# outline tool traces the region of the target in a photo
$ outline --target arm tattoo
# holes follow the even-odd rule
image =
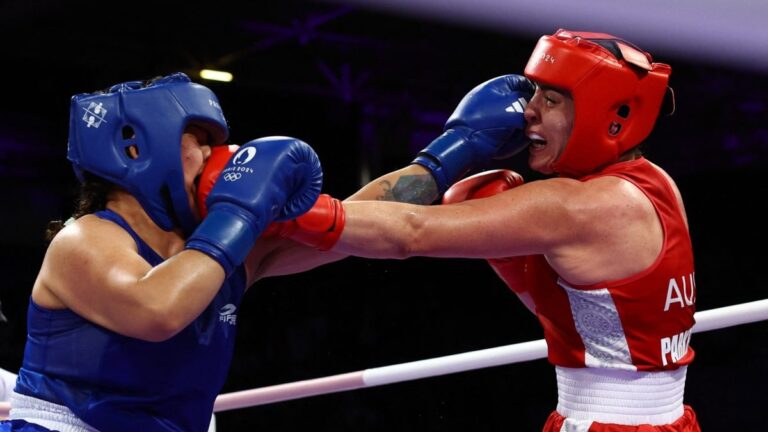
[[[380,183],[382,187],[383,191],[382,195],[377,196],[377,200],[386,201],[392,201],[426,205],[432,203],[438,196],[437,186],[432,176],[428,174],[422,175],[405,175],[398,178],[394,186],[392,186],[391,182],[386,180]]]

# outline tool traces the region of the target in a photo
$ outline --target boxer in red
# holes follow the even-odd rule
[[[348,255],[376,258],[405,258],[413,256],[485,258],[538,317],[547,340],[549,361],[556,367],[559,403],[545,424],[544,431],[622,432],[627,431],[700,431],[694,412],[683,403],[686,371],[695,354],[689,345],[694,319],[696,291],[693,257],[686,213],[679,190],[668,174],[643,156],[639,146],[651,132],[659,115],[671,112],[675,102],[668,81],[672,69],[630,43],[610,35],[562,30],[540,39],[525,69],[525,76],[537,85],[532,99],[509,104],[504,110],[512,116],[523,110],[530,168],[553,177],[523,184],[516,174],[504,171],[483,174],[458,181],[477,160],[478,133],[465,134],[463,140],[435,141],[419,154],[413,165],[381,177],[342,203],[324,195],[308,214],[270,231],[328,251],[327,261]],[[497,140],[498,148],[514,138],[515,125],[503,126],[487,102],[470,94],[457,109],[485,132],[507,127],[509,135],[485,135],[485,141]],[[462,125],[449,121],[445,135],[460,135]],[[446,205],[426,207],[430,202],[443,192]],[[381,201],[355,201],[377,198]]]

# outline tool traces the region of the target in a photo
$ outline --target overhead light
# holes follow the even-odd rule
[[[204,79],[211,80],[215,81],[228,82],[232,81],[233,77],[231,73],[223,71],[212,70],[208,69],[202,69],[200,72],[200,77]]]

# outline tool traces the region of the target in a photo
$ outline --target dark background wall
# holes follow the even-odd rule
[[[42,235],[47,220],[68,217],[76,183],[65,159],[69,96],[121,82],[184,70],[199,81],[195,72],[202,66],[226,68],[236,75],[232,84],[206,83],[218,94],[232,129],[232,143],[275,134],[296,136],[314,145],[324,163],[326,192],[344,198],[370,179],[408,163],[417,151],[435,137],[460,98],[477,83],[504,73],[520,73],[538,36],[568,25],[554,20],[541,32],[507,32],[370,10],[359,5],[303,1],[243,5],[188,2],[127,3],[108,13],[96,2],[30,1],[7,1],[0,6],[1,99],[0,110],[0,181],[4,191],[0,213],[0,299],[9,322],[0,325],[0,368],[18,369],[23,351],[27,300],[45,250]],[[265,280],[252,287],[239,314],[239,343],[225,392],[306,379],[538,339],[542,336],[537,323],[483,262],[467,260],[368,261],[352,258],[304,274]],[[646,46],[659,60],[673,65],[678,114],[662,122],[647,143],[647,155],[677,178],[687,206],[697,261],[697,308],[703,310],[765,298],[766,235],[763,213],[767,185],[762,176],[768,161],[767,70],[741,68],[714,58],[679,55],[686,49]],[[555,377],[549,363],[538,361],[222,413],[218,417],[220,431],[259,430],[537,430],[556,403]],[[768,324],[759,323],[695,335],[692,342],[698,358],[689,371],[686,401],[697,409],[704,431],[760,431],[764,422]],[[535,178],[520,157],[500,164]],[[672,31],[662,25],[645,30],[650,34]]]

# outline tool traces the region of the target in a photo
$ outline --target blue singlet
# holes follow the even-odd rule
[[[68,309],[50,310],[38,306],[30,299],[28,315],[28,335],[23,362],[15,389],[17,393],[65,406],[86,423],[101,431],[128,432],[181,431],[185,432],[206,431],[212,414],[213,404],[226,378],[234,347],[237,313],[246,284],[244,267],[240,266],[226,281],[212,302],[197,319],[175,336],[163,342],[149,342],[120,335],[86,320]],[[154,267],[164,260],[142,240],[120,216],[109,210],[96,213],[98,217],[115,222],[123,228],[135,239],[139,254]]]

